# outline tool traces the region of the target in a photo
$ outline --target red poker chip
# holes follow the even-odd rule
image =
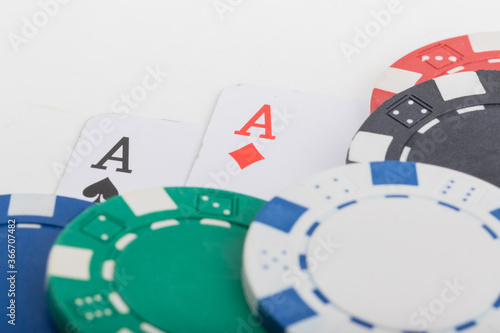
[[[500,70],[500,32],[489,32],[487,33],[478,33],[456,37],[433,43],[418,49],[404,56],[386,69],[377,82],[372,93],[370,109],[372,112],[388,99],[400,92],[422,82],[444,75],[467,71],[488,70]]]

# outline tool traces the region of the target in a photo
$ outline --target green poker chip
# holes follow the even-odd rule
[[[47,297],[50,312],[59,332],[126,333],[184,333],[265,332],[251,313],[245,301],[241,283],[241,265],[244,240],[250,223],[265,203],[260,199],[225,191],[185,187],[179,188],[159,188],[136,192],[113,198],[84,212],[68,225],[56,240],[49,257],[47,272]]]

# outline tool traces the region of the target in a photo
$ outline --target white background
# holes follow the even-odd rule
[[[357,30],[374,20],[370,12],[386,9],[389,0],[184,0],[69,0],[35,33],[18,46],[18,53],[9,40],[13,35],[23,36],[24,17],[29,21],[42,11],[40,3],[52,0],[3,0],[0,8],[0,193],[23,192],[54,193],[59,179],[52,165],[59,163],[65,164],[85,122],[94,115],[113,111],[113,104],[124,94],[141,85],[149,67],[159,67],[170,75],[146,99],[131,110],[131,114],[204,124],[208,122],[221,90],[232,84],[251,83],[368,100],[374,84],[382,71],[400,57],[417,48],[438,40],[475,32],[500,30],[500,2],[491,0],[401,0],[402,12],[391,17],[391,22],[372,38],[370,43],[348,61],[339,48],[342,42],[352,44]],[[213,5],[218,3],[228,3],[232,10],[225,12],[221,19]]]

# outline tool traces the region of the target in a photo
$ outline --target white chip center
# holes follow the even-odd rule
[[[455,210],[424,198],[375,198],[348,206],[325,219],[312,235],[307,252],[308,262],[319,261],[319,265],[309,265],[312,278],[317,287],[328,300],[347,314],[377,326],[382,326],[411,331],[440,329],[458,326],[476,318],[491,308],[500,295],[500,242],[492,237],[479,220],[464,212]],[[322,256],[313,260],[315,253],[333,253],[326,258]],[[333,243],[331,252],[323,248]]]

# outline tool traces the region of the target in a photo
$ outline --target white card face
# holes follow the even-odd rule
[[[112,196],[146,188],[172,186],[184,186],[199,150],[205,127],[200,125],[119,114],[105,114],[93,118],[88,121],[73,151],[62,179],[57,190],[58,195],[68,196],[95,202],[102,202]]]
[[[368,102],[364,101],[251,85],[239,85],[225,89],[219,100],[204,138],[202,148],[186,185],[216,188],[234,191],[268,200],[293,183],[313,173],[336,166],[345,164],[347,152],[353,136],[369,114]]]

